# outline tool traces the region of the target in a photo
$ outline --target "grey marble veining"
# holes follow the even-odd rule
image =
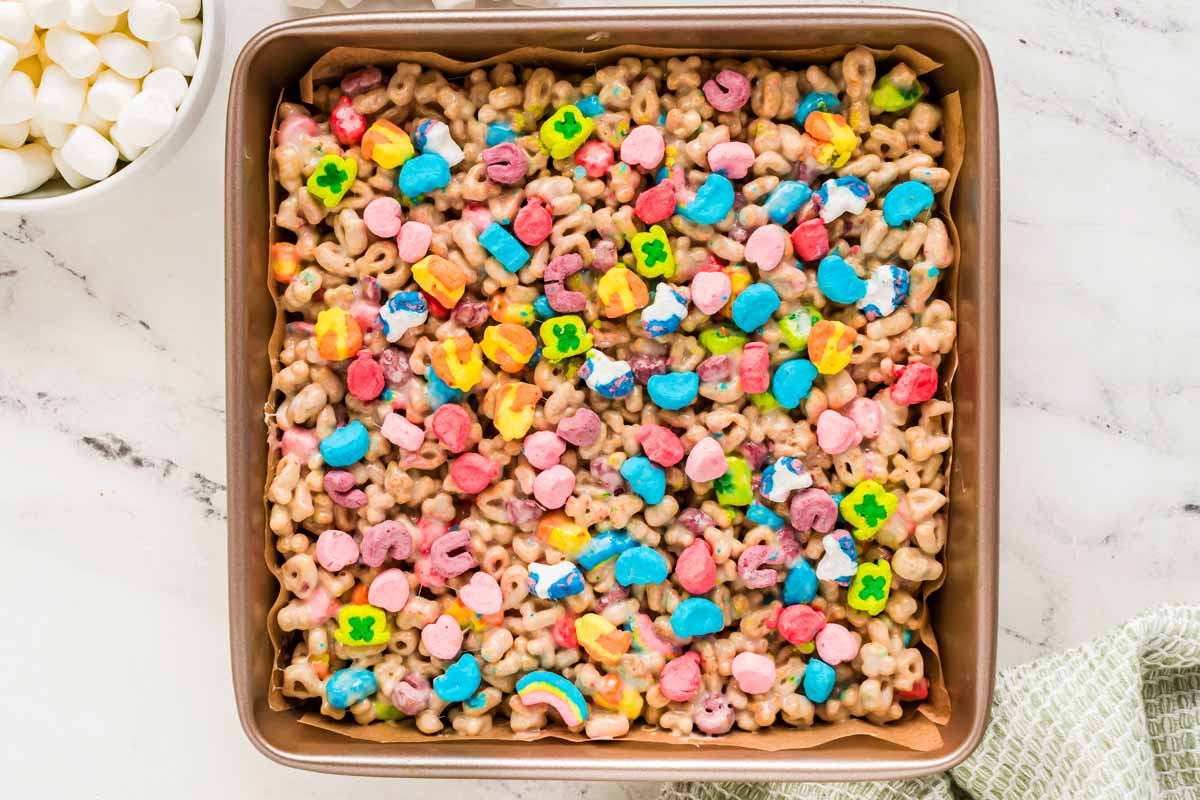
[[[315,775],[278,768],[253,751],[238,729],[230,686],[226,629],[222,250],[224,97],[218,94],[181,156],[151,179],[123,188],[106,207],[0,220],[0,436],[7,445],[0,488],[8,577],[0,590],[7,635],[0,644],[0,692],[1,715],[23,726],[0,757],[15,786],[43,786],[48,774],[72,796],[182,796],[393,797],[454,795],[573,800],[641,800],[655,795],[654,784],[391,782]],[[1200,41],[1200,10],[1190,3],[1027,1],[1018,3],[938,2],[930,6],[962,16],[982,34],[995,64],[1001,114],[1003,187],[1003,365],[1000,664],[1008,666],[1082,641],[1150,606],[1169,601],[1200,602],[1200,429],[1194,415],[1200,403],[1200,272],[1192,262],[1200,240],[1200,115],[1194,74]],[[291,13],[274,0],[228,3],[229,59],[256,30]],[[76,768],[52,772],[67,741]],[[394,7],[371,0],[359,8]]]

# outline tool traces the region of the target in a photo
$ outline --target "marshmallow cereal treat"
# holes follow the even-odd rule
[[[81,188],[110,176],[122,161],[132,161],[161,138],[172,125],[196,67],[200,36],[201,0],[0,0],[0,198],[33,191],[58,174],[73,188]]]
[[[266,497],[284,596],[274,619],[284,634],[282,694],[329,717],[471,736],[558,731],[600,740],[656,727],[682,736],[828,724],[858,717],[882,725],[912,713],[930,695],[927,598],[942,577],[952,405],[948,397],[956,324],[945,279],[955,260],[942,195],[953,177],[943,164],[942,107],[910,66],[857,47],[832,64],[783,64],[760,59],[626,58],[582,73],[500,63],[459,77],[411,63],[362,68],[314,91],[312,104],[281,104],[271,165],[278,195],[269,277],[283,317],[269,411],[273,468]]]

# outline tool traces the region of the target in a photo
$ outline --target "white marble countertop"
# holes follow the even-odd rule
[[[261,27],[294,14],[278,0],[227,0],[226,65],[203,123],[169,167],[112,195],[109,208],[0,219],[0,435],[6,444],[0,495],[9,579],[0,584],[0,617],[7,631],[0,646],[0,717],[22,726],[0,749],[7,784],[14,789],[54,786],[63,797],[340,796],[362,798],[470,793],[482,797],[649,798],[656,785],[425,782],[426,786],[308,774],[276,766],[254,751],[238,728],[230,682],[226,617],[223,284],[223,146],[226,79],[240,46]],[[1200,600],[1200,428],[1190,421],[1200,398],[1200,277],[1192,255],[1200,245],[1200,127],[1192,66],[1200,43],[1200,9],[1190,2],[937,2],[929,5],[964,17],[988,44],[996,71],[1001,117],[1003,193],[1003,365],[1000,666],[1010,665],[1080,642],[1154,604]],[[393,7],[370,0],[359,8]]]

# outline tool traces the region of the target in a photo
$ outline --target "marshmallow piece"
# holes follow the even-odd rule
[[[120,158],[125,161],[132,161],[139,157],[147,148],[135,145],[126,138],[124,133],[119,124],[113,124],[108,133],[112,143],[117,147]]]
[[[32,143],[13,150],[0,150],[0,197],[9,197],[26,193],[39,187],[54,175],[54,166],[49,148],[40,143]]]
[[[160,0],[135,0],[128,11],[127,21],[132,34],[145,42],[159,42],[167,40],[177,33],[181,17],[179,10],[174,6]]]
[[[13,70],[19,60],[19,52],[16,46],[9,42],[0,39],[0,84],[4,81]]]
[[[0,148],[16,149],[22,146],[28,138],[30,133],[30,127],[28,122],[20,122],[16,123],[0,125]]]
[[[0,3],[0,38],[19,45],[29,42],[34,37],[34,23],[22,1],[6,0]]]
[[[774,660],[767,656],[751,652],[743,652],[735,656],[731,665],[732,674],[742,692],[749,695],[765,693],[775,685],[776,669]]]
[[[169,67],[174,68],[186,76],[194,75],[197,63],[197,53],[196,48],[189,37],[183,34],[178,34],[162,42],[149,43],[149,50],[153,65],[156,69]]]
[[[425,440],[425,431],[399,414],[392,412],[387,415],[380,429],[380,434],[391,443],[409,452],[419,451]]]
[[[78,125],[85,125],[92,128],[101,134],[107,137],[109,130],[114,123],[110,120],[104,119],[95,114],[86,101],[77,121]]]
[[[103,179],[112,173],[115,167],[118,155],[117,148],[104,137],[94,130],[85,126],[77,126],[71,132],[61,150],[61,158],[69,167],[87,178],[98,181]]]
[[[124,77],[132,79],[141,79],[153,68],[153,59],[147,47],[127,35],[120,33],[112,33],[101,37],[96,42],[102,61],[113,70]]]
[[[199,51],[202,34],[202,22],[197,19],[186,19],[181,21],[180,26],[179,33],[188,37],[192,42],[197,51]]]
[[[434,7],[439,10],[468,9],[474,9],[476,4],[474,0],[432,0]]]
[[[117,16],[126,12],[131,4],[132,0],[91,0],[97,10],[106,15]]]
[[[164,0],[168,3],[176,8],[182,20],[195,18],[199,16],[201,9],[201,0]]]
[[[63,28],[56,28],[47,32],[44,38],[44,47],[46,54],[53,62],[62,67],[70,77],[77,79],[88,78],[99,69],[101,60],[100,52],[96,45],[81,33]]]
[[[77,172],[68,165],[62,157],[60,148],[52,151],[51,155],[54,166],[63,178],[72,188],[77,189],[90,185],[95,182]]]
[[[45,68],[35,99],[35,116],[47,120],[65,123],[74,123],[78,118],[83,106],[87,91],[87,81],[70,77],[61,66],[53,64]]]
[[[9,124],[26,122],[34,116],[35,110],[35,94],[33,81],[24,72],[13,72],[0,83],[0,124]]]
[[[43,118],[35,116],[34,120],[37,124],[43,138],[48,146],[54,149],[60,148],[65,142],[73,126],[74,125]]]
[[[70,6],[69,0],[24,0],[25,8],[36,26],[43,29],[52,29],[65,21],[69,12]]]
[[[105,71],[100,74],[88,92],[87,107],[92,114],[110,122],[117,120],[124,109],[139,92],[137,81],[126,78],[113,71]]]
[[[131,100],[122,111],[117,121],[121,127],[127,140],[137,146],[148,147],[158,141],[170,127],[174,120],[176,111],[167,98],[155,92],[142,91]]]
[[[70,10],[67,16],[66,23],[68,27],[81,33],[96,35],[105,34],[115,29],[118,21],[117,15],[101,13],[92,0],[70,0]]]
[[[40,78],[42,65],[40,60],[41,50],[41,40],[36,34],[28,43],[17,45],[17,63],[13,71],[24,71],[36,83]]]
[[[166,67],[152,71],[143,80],[142,87],[143,91],[158,93],[167,98],[174,107],[178,108],[186,95],[188,83],[182,72],[172,67]]]

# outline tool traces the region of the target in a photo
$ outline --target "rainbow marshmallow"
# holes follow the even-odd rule
[[[572,683],[558,674],[546,671],[535,671],[521,678],[516,685],[517,693],[525,706],[530,706],[543,703],[555,709],[568,727],[572,727],[582,724],[588,717],[588,705],[579,689]]]
[[[679,655],[680,650],[660,637],[654,629],[652,620],[646,613],[628,617],[626,624],[627,629],[632,635],[632,647],[637,652],[656,652],[665,656],[669,659]]]

